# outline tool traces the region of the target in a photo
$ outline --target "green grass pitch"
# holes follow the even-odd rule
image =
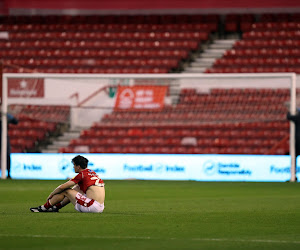
[[[300,249],[300,188],[299,183],[243,183],[175,181],[106,181],[106,207],[103,214],[87,214],[76,212],[71,204],[57,213],[31,213],[28,207],[41,205],[52,190],[63,181],[19,180],[0,180],[0,249],[120,249],[293,249]]]

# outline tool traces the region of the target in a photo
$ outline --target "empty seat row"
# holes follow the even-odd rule
[[[208,39],[208,32],[199,31],[191,32],[181,31],[183,32],[176,32],[172,31],[160,32],[86,32],[88,31],[82,32],[9,32],[9,38],[11,41],[18,40],[63,40],[86,40],[90,41],[97,40],[143,40],[180,40],[197,40],[199,41]]]
[[[104,136],[117,135],[123,136],[136,134],[138,135],[142,134],[151,136],[156,135],[158,136],[162,133],[168,135],[172,135],[178,131],[190,131],[189,133],[193,131],[206,131],[216,131],[225,130],[229,131],[234,130],[254,130],[258,128],[265,130],[282,130],[289,129],[289,123],[286,119],[282,120],[277,119],[276,121],[260,121],[239,122],[219,123],[204,123],[199,125],[191,126],[193,125],[178,126],[174,124],[168,125],[162,124],[154,126],[149,127],[133,126],[126,126],[123,124],[106,124],[101,121],[97,122],[94,122],[90,129],[82,131],[81,135],[89,135],[89,132],[93,133],[96,131],[100,133]]]
[[[41,66],[52,67],[62,67],[60,66],[67,67],[80,67],[84,66],[89,67],[105,67],[109,68],[120,67],[161,67],[166,67],[173,68],[178,66],[178,60],[174,59],[117,59],[111,58],[113,59],[62,59],[64,58],[56,59],[46,59],[48,58],[40,59],[35,58],[25,59],[20,59],[3,59],[4,64],[11,65],[18,65],[26,67],[32,67],[30,66],[37,67]]]
[[[263,39],[243,40],[239,40],[234,44],[234,48],[274,48],[290,49],[288,48],[294,49],[298,49],[300,45],[300,39],[280,39],[277,37],[278,38],[270,39]]]
[[[49,68],[49,66],[46,66],[42,68],[41,67],[37,68],[28,68],[28,66],[21,67],[18,65],[5,65],[8,67],[4,67],[3,72],[6,73],[61,73],[78,73],[101,74],[117,74],[121,73],[122,74],[128,74],[159,73],[169,73],[169,69],[167,68],[162,67],[156,68],[157,67],[151,68],[126,68],[122,67],[118,68],[108,68],[82,67],[77,67],[73,68],[67,67]]]
[[[35,146],[35,140],[30,139],[26,138],[12,138],[10,141],[11,145],[16,145],[16,147],[18,147],[21,151],[32,148]]]
[[[145,118],[141,121],[141,115],[120,116],[116,117],[115,115],[106,115],[103,119],[104,122],[113,122],[117,124],[119,122],[126,124],[135,122],[139,124],[144,124],[154,122],[158,122],[156,123],[163,122],[169,124],[175,122],[180,122],[184,124],[188,124],[189,120],[192,123],[200,123],[212,121],[224,122],[229,121],[246,121],[255,119],[258,120],[263,120],[265,119],[274,120],[278,119],[278,117],[282,119],[285,114],[279,114],[275,112],[268,112],[262,111],[254,113],[254,112],[245,113],[241,112],[222,112],[222,110],[218,112],[205,112],[193,113],[195,112],[183,113],[159,114],[155,115],[143,116]]]
[[[16,128],[10,129],[8,132],[8,136],[9,134],[10,139],[15,139],[24,137],[25,138],[30,138],[34,140],[41,140],[45,138],[46,136],[46,135],[45,131],[36,129],[26,128],[22,127],[21,129],[17,126]]]
[[[143,31],[141,32],[158,31],[210,31],[215,30],[217,24],[195,23],[185,23],[179,24],[175,23],[169,24],[150,24],[146,23],[128,24],[124,23],[120,24],[109,23],[107,24],[99,22],[91,24],[87,23],[71,24],[62,23],[52,24],[16,24],[12,25],[8,24],[0,24],[0,31],[30,32],[47,32],[52,31],[50,32],[81,31],[101,32],[109,31],[118,32],[122,32]]]
[[[231,20],[227,21],[226,19],[225,26],[225,31],[230,32],[240,32],[259,31],[263,31],[267,30],[274,31],[284,30],[289,31],[294,31],[299,30],[300,22],[284,22],[280,23],[272,22],[262,22],[258,23],[253,20],[251,21],[244,21],[244,22],[236,20]]]
[[[300,22],[288,22],[282,21],[284,22],[263,22],[253,23],[251,27],[252,30],[255,31],[261,31],[270,30],[268,31],[277,30],[283,30],[287,31],[292,30],[299,30],[300,28]]]
[[[300,38],[300,30],[290,31],[280,30],[278,31],[253,31],[247,32],[243,34],[243,39],[247,40],[248,39],[264,39],[262,40],[271,39],[292,39],[299,40]]]
[[[204,109],[208,112],[234,112],[235,110],[238,112],[244,111],[245,113],[254,112],[252,111],[264,112],[262,111],[269,112],[277,112],[279,113],[286,112],[286,107],[282,106],[282,104],[264,102],[262,105],[257,103],[249,104],[245,104],[230,102],[222,103],[220,106],[220,103],[214,103],[206,104],[204,101],[203,103],[195,104],[190,105],[189,103],[183,103],[179,105],[177,105],[177,112],[190,112],[190,109],[196,110],[199,109]],[[287,99],[285,98],[285,100],[289,100]],[[193,111],[196,112],[198,111]]]
[[[54,131],[56,127],[57,124],[53,122],[37,121],[22,121],[24,122],[20,122],[17,126],[18,126],[18,129],[26,129],[30,128],[40,130],[42,130],[46,132]]]
[[[142,125],[157,124],[161,123],[170,124],[174,123],[178,125],[190,124],[201,124],[211,122],[224,122],[260,120],[286,120],[286,108],[284,103],[290,99],[289,89],[217,89],[213,89],[208,93],[204,94],[200,92],[198,94],[196,89],[182,89],[178,105],[171,107],[165,107],[163,110],[154,112],[134,111],[127,110],[126,112],[116,111],[112,113],[104,115],[102,122],[112,125],[121,124],[132,124],[136,123]]]
[[[234,65],[231,67],[218,67],[210,68],[205,71],[205,73],[284,73],[289,72],[293,73],[300,74],[300,67],[295,66],[285,67],[279,67],[281,66],[276,67],[272,67],[267,65],[258,67],[256,66],[248,66],[242,67],[238,65]]]
[[[19,121],[26,127],[27,125],[32,123],[34,127],[39,128],[44,126],[46,129],[49,125],[49,129],[52,130],[55,128],[54,124],[50,122],[47,126],[43,121],[68,122],[70,118],[70,107],[62,105],[29,105],[11,104],[9,107],[11,112],[17,113]],[[22,122],[28,122],[25,124]]]
[[[263,22],[276,22],[280,23],[283,22],[294,22],[292,21],[299,22],[300,20],[300,16],[298,12],[294,12],[296,13],[263,13],[260,18],[260,21]]]
[[[226,66],[239,65],[240,67],[253,65],[256,66],[262,66],[260,65],[267,66],[278,66],[283,67],[296,66],[300,66],[300,58],[296,58],[292,57],[291,58],[287,57],[283,58],[279,57],[261,57],[255,58],[257,57],[246,58],[242,58],[236,57],[238,58],[232,58],[224,57],[215,61],[214,66]]]
[[[166,14],[160,15],[162,14],[124,15],[116,15],[110,14],[112,15],[34,15],[30,16],[26,15],[17,15],[1,16],[1,23],[13,25],[18,24],[45,24],[49,25],[66,24],[74,24],[78,25],[83,24],[96,24],[100,23],[107,24],[161,24],[175,24],[198,23],[218,23],[220,16],[215,14]]]
[[[189,103],[197,104],[201,105],[202,104],[208,105],[212,103],[215,104],[219,104],[221,110],[224,105],[229,104],[228,107],[233,107],[234,109],[236,105],[241,105],[245,107],[251,105],[253,106],[258,105],[263,106],[261,105],[270,104],[268,105],[275,104],[279,104],[290,99],[288,95],[271,96],[257,95],[257,96],[248,94],[250,95],[246,96],[248,95],[236,95],[231,97],[224,95],[217,96],[207,95],[190,95],[184,96],[180,99],[180,103],[184,104]]]
[[[244,14],[240,15],[236,14],[230,14],[225,16],[225,31],[228,32],[245,32],[251,30],[251,27],[254,22],[255,22],[255,19],[254,15],[250,14]]]
[[[26,150],[24,145],[14,145],[12,146],[11,147],[11,153],[21,153],[25,151]]]
[[[132,153],[155,154],[269,154],[271,148],[264,146],[259,146],[255,147],[251,146],[247,146],[243,147],[239,146],[234,146],[230,147],[226,146],[222,147],[210,146],[197,147],[187,146],[172,146],[174,147],[166,146],[118,146],[103,146],[85,147],[79,146],[73,147],[69,146],[69,147],[60,148],[59,152],[62,153],[117,153]],[[288,149],[284,148],[279,148],[272,154],[278,154],[282,155],[286,153]]]
[[[280,57],[299,58],[300,56],[300,49],[298,48],[244,48],[246,49],[241,48],[238,48],[234,49],[228,50],[224,53],[223,57],[237,58],[254,57]]]
[[[79,48],[102,49],[134,49],[138,48],[143,49],[187,49],[194,50],[198,49],[199,43],[196,41],[187,40],[169,41],[140,41],[136,40],[114,41],[92,41],[80,40],[76,41],[72,40],[62,41],[58,41],[54,40],[50,41],[39,41],[41,40],[33,41],[6,41],[0,40],[0,49],[18,49],[22,48],[26,49],[35,48],[43,49],[50,48],[57,49],[62,48],[75,49]]]
[[[178,146],[182,145],[187,146],[199,146],[197,147],[212,146],[220,147],[229,146],[264,146],[271,147],[276,144],[277,140],[271,136],[284,136],[288,134],[287,132],[285,133],[273,133],[268,137],[261,137],[259,133],[255,136],[240,138],[234,138],[223,136],[222,138],[219,134],[219,138],[215,138],[211,133],[210,137],[198,138],[181,138],[177,137],[167,138],[158,138],[160,137],[152,138],[148,137],[138,138],[132,138],[128,137],[122,138],[83,138],[75,139],[71,140],[69,146],[73,147],[78,146],[87,146],[91,147],[102,146],[113,146],[111,145],[120,146],[172,146]]]
[[[71,141],[69,145],[78,145],[101,144],[128,144],[132,143],[139,144],[145,144],[152,143],[158,144],[162,143],[167,144],[182,144],[182,138],[191,137],[196,140],[202,140],[203,138],[214,139],[216,138],[229,140],[258,138],[273,139],[277,137],[283,137],[288,134],[289,130],[288,124],[286,121],[286,125],[282,125],[282,127],[270,128],[259,127],[255,128],[242,129],[234,128],[225,130],[219,129],[214,130],[210,129],[200,129],[196,130],[188,129],[188,127],[181,129],[161,129],[157,132],[153,131],[149,133],[145,131],[137,129],[126,130],[122,129],[117,130],[91,129],[82,131],[79,138]],[[198,141],[198,145],[201,142],[201,141]],[[227,144],[233,143],[231,142]]]
[[[156,49],[158,50],[150,49],[113,49],[99,49],[70,49],[58,48],[56,49],[46,48],[41,50],[33,49],[26,49],[22,50],[18,49],[12,50],[0,50],[0,56],[9,59],[18,57],[23,58],[42,58],[46,57],[57,58],[61,57],[66,58],[66,57],[79,58],[88,58],[93,57],[97,58],[101,57],[102,59],[115,58],[172,58],[183,59],[188,57],[189,51],[188,49],[176,49],[172,50],[168,49]]]
[[[261,30],[272,29],[276,30],[278,26],[280,28],[278,29],[293,30],[297,27],[297,23],[300,23],[299,14],[279,14],[264,14],[260,15],[248,14],[229,14],[225,16],[225,31],[230,32],[246,32],[252,30]]]
[[[252,95],[257,97],[258,96],[264,96],[262,97],[269,96],[283,96],[281,95],[288,97],[290,94],[290,90],[286,88],[252,88],[248,87],[250,88],[216,88],[210,89],[209,94],[216,97],[221,96],[226,96],[230,98],[233,98],[233,96],[245,96],[247,97]],[[197,94],[197,90],[193,88],[182,88],[180,92],[180,96],[188,96]]]
[[[246,113],[245,114],[256,111],[259,112],[277,112],[279,113],[286,112],[286,108],[280,104],[264,102],[263,104],[253,103],[255,104],[243,104],[231,102],[230,104],[229,102],[222,104],[224,103],[213,103],[207,104],[205,102],[198,104],[189,105],[188,104],[189,108],[187,108],[187,103],[185,103],[178,105],[177,110],[178,113],[187,112],[191,112],[190,109],[193,109],[193,113],[197,113],[196,109],[201,109],[201,110],[205,109],[206,111],[211,113],[216,112],[233,112],[235,111],[240,112],[244,111]],[[284,99],[287,100],[289,99]]]

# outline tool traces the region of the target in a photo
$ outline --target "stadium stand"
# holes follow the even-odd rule
[[[1,16],[0,32],[5,36],[0,41],[0,55],[4,63],[4,72],[85,73],[164,73],[179,72],[198,54],[202,52],[202,45],[210,43],[220,32],[225,35],[231,33],[242,34],[242,38],[207,70],[206,73],[300,72],[299,48],[300,42],[300,19],[298,14],[285,14],[245,15],[235,14],[226,16],[225,23],[220,24],[220,15],[145,15],[128,16],[124,15],[92,16]],[[82,131],[80,137],[70,142],[68,147],[61,148],[58,152],[77,152],[81,151],[96,152],[131,153],[201,153],[284,154],[288,152],[288,122],[277,121],[287,114],[283,104],[288,100],[288,91],[275,90],[267,98],[261,98],[259,90],[254,94],[246,90],[230,89],[228,93],[214,88],[210,94],[200,96],[193,90],[182,89],[180,100],[176,106],[165,107],[161,112],[114,112],[106,115],[100,122],[96,123],[89,129]],[[31,152],[39,151],[41,145],[49,143],[47,137],[59,134],[69,115],[70,109],[65,106],[65,115],[59,117],[63,112],[55,112],[61,107],[47,107],[43,110],[38,110],[31,106],[24,106],[19,111],[20,126],[9,131],[13,147],[13,152]],[[247,110],[256,109],[258,115],[260,109],[268,109],[270,122],[250,122]],[[241,110],[230,112],[232,100],[241,101]],[[208,118],[212,124],[200,124],[202,117]],[[225,99],[222,107],[216,105],[220,99]],[[204,103],[207,107],[205,112],[199,111]],[[265,97],[267,90],[261,90]],[[220,137],[222,129],[224,137]]]
[[[237,41],[231,49],[225,52],[222,58],[216,60],[212,67],[207,69],[205,73],[221,73],[300,72],[299,51],[300,36],[299,29],[299,14],[263,14],[258,17],[252,14],[232,14],[226,16],[225,23],[220,23],[221,17],[217,15],[183,15],[113,16],[7,16],[1,17],[0,32],[7,35],[0,39],[0,54],[4,63],[3,72],[33,72],[56,73],[158,73],[181,72],[186,64],[193,60],[194,55],[202,51],[201,45],[210,43],[216,33],[237,33],[242,34],[242,39]]]
[[[41,152],[41,148],[52,141],[49,141],[51,137],[60,135],[66,128],[65,124],[69,121],[70,109],[68,106],[46,106],[24,105],[10,105],[11,112],[18,114],[19,123],[18,126],[10,126],[8,132],[10,139],[12,147],[12,152]]]
[[[56,73],[164,73],[180,71],[182,63],[190,59],[190,53],[199,50],[201,44],[209,41],[211,32],[217,32],[218,16],[202,15],[183,16],[179,15],[162,16],[158,14],[151,16],[135,16],[135,18],[124,16],[59,16],[54,19],[42,16],[10,16],[3,18],[0,27],[1,32],[7,32],[7,39],[0,40],[1,56],[4,62],[4,72],[33,72]]]
[[[251,30],[252,24],[255,23],[255,16],[252,14],[242,14],[244,15],[236,14],[228,14],[230,15],[226,15],[225,20],[225,25],[224,23],[225,28],[224,28],[226,33],[239,33],[245,32]]]
[[[233,48],[225,52],[222,58],[216,60],[212,67],[206,70],[206,73],[251,73],[274,72],[294,72],[298,74],[300,73],[300,61],[299,57],[300,35],[300,22],[298,14],[262,14],[259,21],[252,23],[250,27],[240,27],[240,31],[242,32],[242,39],[237,41],[234,45]],[[238,19],[235,15],[235,20],[232,16],[229,20],[229,27],[225,26],[228,31],[238,31],[238,27],[236,27]]]
[[[286,111],[284,103],[289,100],[289,90],[275,89],[214,89],[208,94],[198,94],[195,89],[181,89],[179,104],[173,107],[166,107],[161,111],[118,111],[105,115],[101,121],[94,124],[90,129],[82,131],[80,137],[71,141],[68,147],[60,148],[59,152],[77,152],[81,150],[88,152],[99,153],[103,152],[110,153],[184,153],[195,154],[199,153],[234,154],[285,154],[288,150],[289,123],[285,121]],[[252,122],[254,114],[256,122]]]

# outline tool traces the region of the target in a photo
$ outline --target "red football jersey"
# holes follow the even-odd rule
[[[85,193],[86,193],[87,188],[93,185],[98,186],[103,186],[104,184],[103,180],[99,178],[99,177],[93,170],[87,169],[85,169],[79,173],[72,179],[72,181],[79,185],[80,189]]]

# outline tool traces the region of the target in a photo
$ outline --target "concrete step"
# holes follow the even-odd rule
[[[69,145],[69,140],[59,141],[57,140],[53,142],[53,144],[48,146],[48,150],[50,146],[50,148],[51,148],[55,147],[53,148],[58,147],[65,147]]]
[[[171,99],[171,103],[173,104],[177,104],[179,100],[179,96],[172,96]]]
[[[215,44],[233,44],[239,39],[217,39],[219,40],[215,40],[214,43]]]
[[[53,141],[51,145],[49,145],[45,148],[41,150],[44,153],[57,153],[59,148],[63,147],[67,147],[69,144],[70,140],[74,139],[79,138],[80,134],[83,129],[88,129],[84,127],[80,128],[76,128],[66,132],[61,136],[57,138]]]
[[[46,147],[45,149],[49,150],[53,150],[58,149],[61,147],[63,147],[58,144],[56,142],[55,144],[51,144]]]
[[[208,53],[215,54],[224,53],[225,49],[212,49],[210,48],[206,50],[205,49],[204,53]]]
[[[226,50],[232,48],[233,45],[231,44],[211,44],[209,47],[209,49],[224,49]]]
[[[76,138],[80,136],[80,132],[68,132],[64,133],[64,135],[57,138],[57,141],[68,141],[72,139]]]
[[[201,73],[205,72],[206,68],[202,67],[188,67],[190,68],[186,68],[184,72],[185,73]]]
[[[222,51],[216,52],[206,51],[200,55],[200,58],[218,58],[222,57],[225,51],[224,50]]]
[[[191,63],[189,67],[188,67],[183,71],[186,73],[201,73],[205,72],[206,69],[211,67],[215,61],[216,59],[221,58],[224,54],[226,50],[230,49],[233,45],[238,39],[220,39],[216,40],[205,49],[203,53],[202,53]]]
[[[43,148],[42,153],[58,153],[58,149],[52,149],[54,150],[48,149],[44,149]]]
[[[180,92],[180,88],[170,88],[170,93],[169,91],[170,95],[178,95]]]
[[[202,62],[205,63],[210,64],[214,63],[215,59],[216,58],[199,58],[201,57],[197,58],[196,57],[195,62],[202,63]]]
[[[199,61],[193,62],[191,63],[191,67],[206,67],[206,68],[211,66],[215,60],[214,60],[210,62],[203,62]]]

